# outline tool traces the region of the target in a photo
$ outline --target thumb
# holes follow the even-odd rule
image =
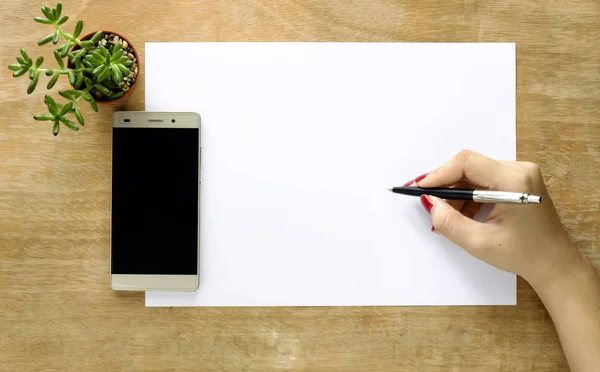
[[[430,213],[433,225],[432,231],[442,235],[455,244],[461,247],[470,253],[479,248],[485,243],[485,239],[487,235],[485,231],[486,225],[471,219],[463,215],[443,200],[434,196],[422,195],[421,202],[425,208]]]

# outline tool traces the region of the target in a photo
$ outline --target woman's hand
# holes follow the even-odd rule
[[[494,160],[470,151],[462,151],[439,168],[408,183],[422,187],[463,187],[527,193],[542,196],[542,203],[526,205],[496,204],[483,222],[473,221],[473,215],[479,211],[480,205],[474,202],[446,201],[430,196],[421,195],[421,201],[432,217],[434,231],[444,236],[474,256],[504,270],[518,274],[530,282],[544,303],[555,324],[566,356],[572,371],[600,371],[600,278],[593,265],[571,245],[545,187],[539,167],[532,163]]]
[[[576,249],[571,246],[544,183],[539,167],[535,164],[527,162],[503,161],[494,160],[472,151],[464,150],[433,171],[424,176],[417,177],[412,184],[422,187],[463,187],[527,193],[542,196],[542,203],[525,205],[496,204],[484,222],[476,222],[473,217],[479,210],[481,204],[473,202],[455,201],[447,201],[431,196],[422,196],[421,201],[430,214],[433,222],[433,231],[444,236],[476,257],[503,270],[515,273],[523,277],[534,286],[545,284],[563,274],[568,274],[581,265],[582,258]]]

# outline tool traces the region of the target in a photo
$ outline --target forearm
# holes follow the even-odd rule
[[[554,323],[571,370],[575,372],[586,371],[600,371],[600,277],[592,265],[586,258],[582,257],[576,269],[563,277],[534,287],[548,311]]]

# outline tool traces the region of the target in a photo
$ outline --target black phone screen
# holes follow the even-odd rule
[[[111,274],[197,275],[198,263],[199,151],[199,128],[113,128],[111,228]]]

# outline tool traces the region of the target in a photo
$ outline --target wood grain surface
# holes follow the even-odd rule
[[[539,162],[565,225],[578,248],[600,267],[600,188],[600,3],[596,0],[506,0],[502,1],[388,0],[278,0],[64,1],[64,12],[72,18],[66,25],[71,30],[75,19],[85,19],[84,32],[107,28],[126,35],[141,54],[142,74],[138,85],[126,105],[102,105],[98,114],[83,108],[87,123],[79,133],[64,129],[54,138],[49,124],[32,121],[32,114],[43,112],[46,79],[31,96],[26,96],[27,79],[13,79],[6,67],[24,46],[33,55],[43,54],[51,66],[51,46],[37,47],[37,40],[48,33],[47,27],[33,22],[44,2],[4,0],[0,17],[3,34],[0,50],[0,86],[2,90],[0,142],[0,370],[5,371],[481,371],[563,371],[568,369],[550,318],[528,283],[518,280],[518,306],[449,307],[219,308],[145,308],[143,294],[118,294],[109,288],[109,220],[111,112],[118,109],[140,110],[144,108],[143,58],[145,41],[294,41],[517,42],[517,85],[518,159]],[[173,57],[173,68],[194,72],[194,64]]]

